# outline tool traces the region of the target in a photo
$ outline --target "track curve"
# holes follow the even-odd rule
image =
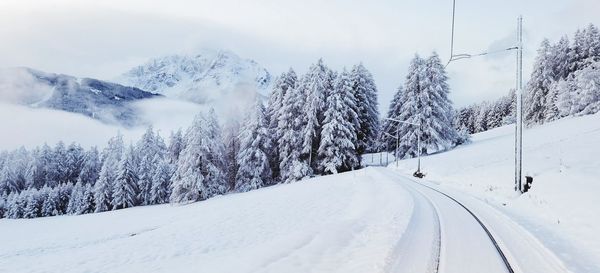
[[[498,243],[488,228],[473,211],[456,199],[440,191],[402,176],[390,170],[382,169],[385,174],[395,177],[410,192],[415,200],[425,198],[434,207],[437,214],[440,231],[440,244],[436,271],[387,271],[391,272],[423,272],[466,273],[470,272],[477,273],[481,272],[492,273],[498,272],[511,273],[516,272]]]

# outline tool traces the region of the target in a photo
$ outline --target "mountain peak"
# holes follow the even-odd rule
[[[152,92],[163,94],[167,96],[184,99],[199,103],[205,103],[218,100],[225,96],[239,92],[249,92],[264,93],[269,87],[271,80],[271,76],[268,71],[253,60],[242,58],[230,51],[224,50],[204,50],[194,54],[181,54],[171,55],[155,58],[126,72],[118,78],[118,82]]]

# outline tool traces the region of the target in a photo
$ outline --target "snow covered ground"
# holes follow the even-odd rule
[[[415,160],[401,160],[397,172],[391,156],[389,169],[373,167],[352,172],[310,179],[295,183],[275,186],[245,193],[228,195],[184,206],[165,205],[141,207],[96,214],[28,219],[0,219],[0,272],[389,272],[395,269],[405,273],[407,268],[432,268],[437,265],[443,272],[481,272],[481,267],[494,261],[490,242],[466,212],[441,195],[410,181],[404,174],[411,175],[417,165]],[[600,228],[600,208],[595,201],[600,193],[600,161],[594,156],[600,153],[600,115],[566,119],[525,130],[524,172],[535,177],[532,191],[518,197],[513,191],[513,129],[509,126],[474,135],[473,142],[448,152],[424,157],[421,164],[428,177],[419,181],[453,196],[471,208],[491,230],[517,272],[566,272],[562,266],[573,272],[600,272],[600,238],[596,234]],[[363,162],[378,166],[379,157],[367,155]]]
[[[514,192],[514,126],[507,126],[474,135],[471,144],[462,146],[451,151],[422,158],[422,169],[427,174],[426,180],[437,184],[447,192],[468,193],[498,208],[526,228],[562,259],[573,272],[600,272],[600,207],[599,202],[600,190],[600,113],[596,115],[565,119],[524,130],[524,174],[534,176],[533,187],[528,193],[518,196]],[[410,175],[416,168],[416,159],[399,161],[400,172]],[[389,164],[390,168],[395,168],[395,164]]]
[[[141,207],[97,214],[13,220],[0,218],[0,272],[243,272],[383,272],[394,247],[408,223],[412,211],[413,201],[401,185],[368,169],[354,172],[311,179],[292,184],[275,186],[250,192],[219,197],[206,201],[183,206],[166,205]]]

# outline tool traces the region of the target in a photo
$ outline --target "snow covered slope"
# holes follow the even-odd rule
[[[354,172],[311,179],[292,184],[280,185],[240,194],[234,194],[184,206],[167,205],[140,207],[105,213],[18,220],[0,219],[0,272],[219,272],[384,272],[388,258],[408,223],[413,206],[412,199],[401,185],[368,169]]]
[[[167,96],[179,98],[199,103],[213,102],[224,97],[231,98],[238,94],[258,92],[264,94],[271,81],[271,76],[268,71],[252,60],[241,58],[232,52],[226,51],[214,51],[206,50],[198,54],[192,55],[174,55],[153,59],[144,64],[134,68],[120,76],[116,81],[146,90],[163,94]]]
[[[573,272],[600,272],[600,235],[600,208],[598,201],[600,190],[600,113],[596,115],[565,119],[524,130],[524,174],[534,177],[533,187],[528,193],[518,196],[514,192],[514,126],[507,126],[473,135],[473,142],[450,151],[422,158],[422,170],[427,173],[426,179],[438,184],[450,192],[465,192],[493,205],[506,213],[525,227],[561,258]],[[400,161],[400,171],[410,175],[416,168],[416,159]],[[390,168],[394,168],[395,164],[390,164]]]
[[[147,92],[137,88],[124,86],[117,84],[89,78],[78,78],[66,75],[43,72],[28,68],[11,68],[0,70],[0,102],[4,102],[41,108],[47,108],[81,114],[108,123],[132,126],[138,123],[138,117],[135,110],[130,103],[145,99],[158,97],[159,95]]]

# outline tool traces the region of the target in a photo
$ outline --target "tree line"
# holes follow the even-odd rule
[[[502,126],[515,123],[515,109],[516,101],[515,90],[512,88],[508,94],[495,101],[486,101],[457,109],[454,116],[454,127],[462,134],[471,134],[490,130]]]
[[[586,28],[577,30],[574,34],[572,42],[566,34],[555,43],[551,43],[547,38],[543,40],[537,52],[532,73],[524,91],[524,120],[529,127],[566,117],[593,114],[600,111],[600,32],[595,25],[589,24]],[[479,103],[459,109],[456,114],[455,127],[459,130],[474,133],[484,131],[515,122],[515,95],[513,89],[509,94],[496,101]]]
[[[568,116],[577,116],[597,113],[600,109],[600,32],[596,26],[591,24],[582,30],[577,30],[574,35],[573,42],[569,42],[568,36],[564,36],[557,43],[552,44],[546,39],[541,43],[535,62],[531,78],[527,85],[527,91],[525,101],[525,118],[529,124],[540,124]]]
[[[379,120],[377,105],[377,90],[370,72],[361,64],[340,72],[332,71],[320,60],[309,68],[307,73],[299,78],[292,68],[278,77],[266,105],[258,99],[248,112],[241,126],[229,125],[222,129],[214,110],[198,114],[185,132],[181,130],[171,133],[168,143],[151,126],[135,144],[126,145],[121,134],[110,139],[101,152],[96,146],[86,150],[76,143],[66,146],[62,141],[51,147],[45,144],[30,151],[24,148],[0,152],[0,218],[29,218],[69,214],[81,214],[114,210],[136,206],[170,203],[189,203],[232,192],[243,192],[279,183],[288,183],[316,175],[326,175],[360,168],[360,155],[375,149]]]

